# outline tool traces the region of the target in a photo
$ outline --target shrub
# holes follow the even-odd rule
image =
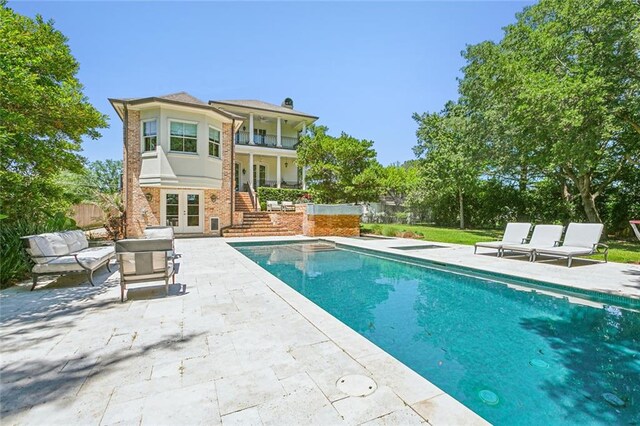
[[[384,236],[391,237],[395,237],[397,233],[393,228],[389,227],[384,227],[382,230],[382,235]]]
[[[261,210],[266,210],[266,201],[276,201],[280,202],[285,201],[291,201],[295,203],[309,202],[311,199],[309,192],[305,190],[280,188],[258,187],[257,193],[261,208]]]
[[[9,223],[4,223],[4,220],[0,220],[1,225],[0,228],[0,288],[4,288],[11,285],[16,281],[25,278],[30,273],[30,266],[20,238],[24,236],[48,232],[62,231],[77,228],[75,222],[71,219],[67,218],[64,214],[59,213],[52,216],[47,221],[35,222],[25,218]]]

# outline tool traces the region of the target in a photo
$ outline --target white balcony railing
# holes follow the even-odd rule
[[[260,146],[277,147],[277,136],[269,134],[264,135],[254,134],[253,136],[254,144]],[[289,137],[281,136],[281,148],[290,149],[296,149],[296,145],[299,143],[299,139],[296,137]],[[236,134],[235,143],[242,145],[250,145],[250,132],[237,132]]]

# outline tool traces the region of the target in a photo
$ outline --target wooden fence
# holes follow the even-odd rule
[[[73,218],[76,222],[77,226],[81,228],[95,227],[99,227],[103,225],[105,220],[105,215],[102,209],[97,204],[91,203],[82,203],[73,206]]]

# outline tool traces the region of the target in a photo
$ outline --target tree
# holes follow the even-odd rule
[[[404,204],[408,195],[420,184],[420,172],[418,166],[408,162],[402,165],[398,163],[387,166],[383,170],[380,182],[385,194],[393,199],[396,206],[400,206]]]
[[[418,142],[414,148],[414,152],[418,158],[422,158],[422,170],[425,186],[426,196],[445,196],[452,194],[457,199],[460,229],[465,229],[465,195],[474,188],[480,176],[484,170],[484,164],[481,153],[480,145],[474,135],[467,109],[463,105],[449,101],[441,113],[414,114],[413,118],[418,124],[417,136]]]
[[[0,195],[0,209],[13,220],[26,214],[36,218],[43,213],[55,211],[65,205],[61,190],[53,178],[62,170],[81,172],[85,160],[79,154],[83,137],[99,138],[98,128],[106,127],[106,118],[91,105],[83,94],[83,88],[76,76],[79,66],[71,54],[65,36],[54,28],[52,20],[46,23],[40,15],[33,19],[19,15],[6,6],[6,2],[1,0],[0,5],[0,112],[0,185],[3,189]]]
[[[116,193],[120,191],[120,181],[123,167],[122,164],[122,160],[114,160],[109,159],[102,161],[99,160],[92,162],[88,165],[89,179],[90,184],[96,188],[100,193],[111,194]]]
[[[486,42],[468,47],[464,54],[467,60],[460,86],[463,99],[475,116],[480,118],[500,142],[497,155],[491,154],[493,158],[504,158],[514,153],[523,156],[524,162],[543,171],[546,176],[568,181],[573,184],[564,186],[569,191],[573,186],[577,193],[571,195],[580,198],[587,220],[594,222],[602,222],[595,202],[624,170],[640,161],[640,3],[633,0],[543,0],[519,13],[516,24],[506,26],[504,38],[498,43]]]
[[[297,151],[299,165],[307,168],[306,178],[316,198],[324,202],[337,203],[341,202],[354,203],[372,201],[377,201],[381,193],[379,177],[382,169],[376,159],[376,152],[373,148],[373,141],[359,140],[343,132],[339,137],[334,137],[327,134],[328,129],[324,126],[313,126],[308,129],[308,134],[303,136]]]

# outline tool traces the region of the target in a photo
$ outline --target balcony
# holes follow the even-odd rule
[[[299,140],[297,137],[291,137],[281,136],[281,146],[277,147],[277,136],[270,134],[262,135],[254,134],[254,145],[259,146],[275,147],[295,150]],[[250,145],[250,132],[237,132],[236,134],[235,143],[241,145]]]

